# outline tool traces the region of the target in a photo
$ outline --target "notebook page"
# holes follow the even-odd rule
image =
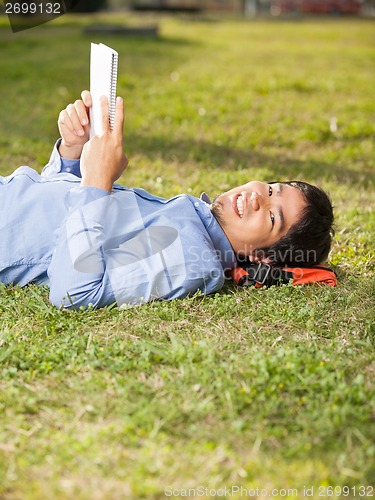
[[[117,75],[118,53],[111,48],[103,44],[99,44],[91,43],[90,70],[90,91],[92,96],[93,104],[90,113],[90,137],[97,134],[100,135],[103,133],[101,120],[100,107],[100,96],[104,95],[108,97],[110,116],[110,125],[113,129],[115,106],[117,79]]]

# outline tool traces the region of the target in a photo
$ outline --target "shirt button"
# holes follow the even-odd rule
[[[69,167],[67,167],[66,170],[66,172],[70,173],[72,169]]]
[[[199,202],[196,202],[193,204],[197,207],[199,207]]]

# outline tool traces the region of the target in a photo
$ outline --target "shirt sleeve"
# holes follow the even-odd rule
[[[47,271],[50,284],[50,300],[56,307],[77,308],[82,306],[86,307],[92,304],[95,307],[101,307],[114,301],[113,295],[105,281],[105,262],[102,248],[105,238],[105,226],[104,222],[106,201],[112,196],[107,191],[91,187],[78,187],[70,190],[67,196],[68,214],[65,220],[55,233],[52,259]]]
[[[199,290],[204,293],[211,293],[222,287],[224,279],[221,265],[215,255],[214,248],[209,245],[203,250],[201,244],[197,245],[195,252],[189,244],[189,255],[185,250],[185,239],[167,218],[158,220],[158,225],[145,226],[136,201],[130,194],[125,203],[106,191],[96,188],[78,187],[70,190],[68,197],[68,216],[56,232],[52,259],[48,271],[50,287],[50,300],[57,307],[76,308],[92,306],[97,307],[104,307],[115,303],[119,306],[127,306],[138,305],[152,300],[182,298],[192,294]],[[126,219],[126,229],[120,222]],[[196,243],[190,236],[192,244]]]
[[[80,178],[81,178],[80,165],[80,160],[74,160],[61,157],[58,151],[58,147],[60,146],[61,142],[61,138],[56,142],[48,162],[43,169],[41,175],[45,177],[53,176],[60,173],[68,173]]]

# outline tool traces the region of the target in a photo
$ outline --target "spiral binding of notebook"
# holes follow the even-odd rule
[[[111,48],[101,43],[99,44],[91,43],[90,74],[90,90],[92,98],[92,106],[90,110],[90,137],[103,134],[103,127],[101,113],[100,97],[104,95],[108,98],[109,114],[109,120],[110,128],[113,129],[115,117],[117,81],[118,59],[118,53]]]
[[[114,124],[115,117],[116,101],[117,80],[118,62],[118,53],[112,53],[111,76],[110,80],[109,103],[109,111],[110,127],[112,131]]]

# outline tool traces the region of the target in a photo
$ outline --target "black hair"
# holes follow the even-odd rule
[[[333,224],[334,220],[333,207],[330,199],[326,192],[317,187],[301,181],[289,181],[280,183],[294,187],[299,190],[307,203],[301,214],[300,218],[288,231],[284,236],[270,247],[257,249],[257,254],[261,258],[268,258],[271,264],[289,266],[300,267],[319,264],[323,263],[327,258],[330,250],[334,233]]]

